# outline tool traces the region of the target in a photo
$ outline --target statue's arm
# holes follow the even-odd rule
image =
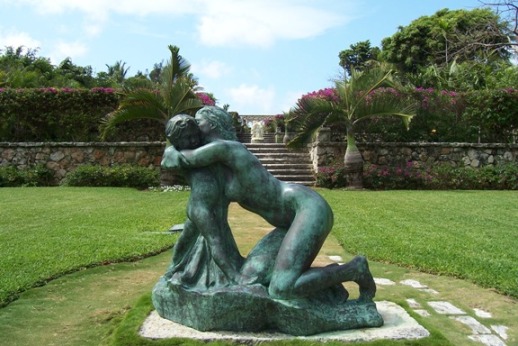
[[[224,141],[215,141],[193,150],[181,150],[182,157],[180,163],[181,167],[188,168],[205,167],[219,162],[221,163],[225,163],[231,155],[232,149],[230,144]]]
[[[161,167],[165,169],[180,170],[184,167],[183,161],[184,163],[185,159],[185,158],[182,153],[175,149],[174,146],[170,146],[165,149],[162,159],[161,163]]]

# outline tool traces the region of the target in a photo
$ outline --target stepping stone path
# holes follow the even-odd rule
[[[468,336],[469,339],[487,346],[506,346],[505,341],[508,337],[507,333],[508,327],[501,325],[495,325],[485,326],[480,320],[492,318],[492,313],[474,308],[473,312],[478,319],[468,315],[466,312],[449,302],[435,299],[441,296],[439,292],[423,284],[416,280],[402,280],[399,284],[414,288],[419,291],[428,293],[434,298],[427,302],[427,306],[424,306],[414,299],[408,299],[406,300],[410,308],[416,313],[423,317],[427,317],[431,316],[431,312],[448,316],[453,320],[466,326],[471,329],[472,334]],[[382,286],[388,286],[397,285],[398,283],[385,278],[374,278],[376,284]],[[344,262],[340,256],[329,256],[330,260],[339,263]]]

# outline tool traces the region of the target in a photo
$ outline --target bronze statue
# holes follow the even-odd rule
[[[213,106],[208,106],[199,110],[195,117],[197,125],[185,115],[173,117],[168,125],[168,138],[172,145],[165,149],[162,162],[162,167],[184,173],[192,189],[188,210],[189,224],[175,246],[172,266],[164,277],[159,297],[154,299],[158,312],[167,300],[163,285],[173,289],[173,294],[183,294],[177,289],[205,288],[207,294],[213,293],[238,295],[238,299],[260,299],[267,309],[273,309],[281,318],[264,317],[263,325],[302,335],[337,329],[348,329],[360,326],[378,326],[383,323],[372,300],[375,295],[376,287],[365,257],[358,256],[348,263],[340,265],[336,264],[318,268],[311,266],[333,225],[333,213],[327,202],[315,191],[305,186],[281,181],[269,173],[246,147],[235,139],[230,115],[220,108]],[[226,219],[229,202],[237,202],[244,208],[261,216],[275,228],[256,245],[245,260],[239,254]],[[311,327],[305,332],[304,326],[292,326],[284,322],[286,316],[292,316],[294,308],[299,315],[302,306],[309,312],[319,310],[322,315],[318,320],[323,326]],[[225,279],[217,281],[217,288],[192,282],[193,275],[186,275],[179,269],[193,266],[192,272],[205,271],[205,266],[214,266],[217,273],[224,275]],[[346,291],[340,283],[353,280],[359,285],[360,295],[353,308]],[[189,251],[202,251],[214,260],[200,261],[189,255]],[[353,314],[362,306],[369,311],[358,316],[338,317],[345,312]],[[331,312],[322,311],[320,304],[325,301],[330,307]],[[234,330],[232,323],[223,322],[220,328]],[[257,327],[248,325],[242,330],[249,330]],[[184,319],[173,314],[173,320]],[[162,313],[167,316],[167,310],[173,310],[171,306]]]

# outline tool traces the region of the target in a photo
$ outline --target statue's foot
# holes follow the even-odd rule
[[[372,302],[376,292],[376,285],[373,277],[369,269],[367,259],[363,256],[357,256],[352,260],[356,265],[357,271],[357,278],[355,281],[359,286],[359,290],[360,294],[358,300],[360,302]]]

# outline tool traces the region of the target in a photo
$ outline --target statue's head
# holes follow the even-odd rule
[[[193,149],[199,147],[201,143],[201,132],[195,119],[191,116],[184,114],[178,114],[169,120],[166,125],[166,137],[173,146],[178,150],[189,149]]]
[[[215,137],[228,140],[237,140],[237,138],[233,124],[232,116],[222,109],[216,106],[206,106],[197,111],[195,117],[199,125],[203,137]]]

